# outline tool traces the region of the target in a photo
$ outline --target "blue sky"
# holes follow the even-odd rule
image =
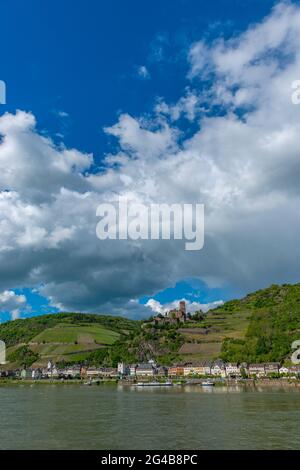
[[[1,79],[6,81],[8,88],[7,106],[0,111],[30,110],[37,118],[39,129],[48,132],[54,139],[56,134],[63,134],[65,144],[87,152],[93,152],[98,163],[114,143],[102,131],[103,127],[114,124],[118,113],[124,112],[134,115],[150,112],[157,97],[162,96],[168,102],[173,102],[180,98],[184,87],[188,85],[186,78],[188,70],[186,55],[191,43],[204,36],[211,40],[219,35],[230,36],[244,30],[250,24],[264,17],[275,2],[267,0],[219,0],[212,2],[201,0],[148,1],[124,0],[106,2],[95,0],[83,1],[77,0],[51,1],[27,0],[4,1],[0,3],[2,23],[0,32],[1,50]],[[144,80],[138,76],[137,68],[146,65],[151,78]],[[59,117],[59,111],[67,112],[70,117]]]
[[[105,132],[104,128],[114,126],[123,115],[154,122],[154,107],[159,101],[174,105],[190,91],[199,97],[206,90],[224,79],[215,72],[207,78],[204,71],[190,79],[192,66],[197,67],[189,55],[195,42],[204,41],[208,50],[222,39],[230,48],[230,40],[241,37],[250,26],[254,28],[264,21],[278,2],[263,0],[218,0],[211,2],[200,0],[105,1],[91,0],[87,2],[79,0],[49,1],[27,0],[2,0],[0,8],[1,23],[0,36],[1,50],[0,79],[5,81],[7,86],[7,105],[0,105],[0,117],[8,112],[12,115],[21,110],[34,116],[36,121],[35,135],[50,137],[57,149],[70,148],[86,154],[93,154],[94,162],[87,172],[96,174],[105,167],[105,155],[128,150],[128,142],[122,150],[122,131]],[[244,239],[245,246],[249,246],[249,239],[241,237],[231,245],[224,243],[218,252],[220,268],[211,248],[203,252],[198,264],[214,266],[199,273],[196,266],[187,267],[168,278],[171,268],[165,264],[153,268],[153,276],[157,276],[157,271],[166,271],[162,277],[161,287],[148,279],[138,289],[134,275],[128,288],[128,299],[124,293],[115,303],[116,293],[106,294],[111,288],[96,283],[94,274],[89,281],[74,278],[75,267],[70,265],[70,276],[66,272],[59,285],[62,268],[53,276],[48,274],[47,257],[62,257],[58,252],[42,253],[43,260],[27,267],[26,262],[22,261],[9,280],[3,273],[2,291],[26,297],[15,310],[24,316],[73,308],[85,311],[84,296],[73,303],[61,293],[78,282],[82,290],[95,299],[87,306],[86,311],[102,311],[125,314],[128,303],[144,306],[152,298],[164,305],[182,298],[202,304],[242,295],[254,288],[263,287],[272,281],[296,281],[296,269],[291,265],[288,253],[265,273],[265,265],[271,266],[274,259],[270,252],[259,266],[265,242],[263,229],[258,247],[250,240],[254,255],[244,264],[250,269],[241,268],[238,256]],[[190,140],[203,126],[200,113],[195,119],[187,119],[182,113],[173,126],[179,134],[176,146],[189,148]],[[210,95],[205,104],[208,109],[206,116],[212,118],[233,112],[238,120],[250,106],[232,108],[231,104],[214,101]],[[10,318],[11,310],[4,301],[1,314],[2,321]],[[272,32],[286,12],[281,11],[271,22]],[[139,311],[137,306],[132,312],[132,316],[147,315],[147,310]],[[16,251],[16,258],[29,260],[23,251]],[[16,190],[13,183],[9,188],[2,184],[0,190]],[[106,291],[100,299],[95,293],[96,289]],[[223,272],[226,264],[236,275]],[[26,204],[33,201],[26,194],[22,200]],[[38,248],[32,244],[31,252],[35,258]],[[224,233],[228,233],[227,225],[230,214],[223,225]],[[154,255],[150,255],[150,264],[158,263]],[[236,82],[228,88],[245,86]],[[273,219],[270,213],[270,230],[273,230]],[[40,269],[43,274],[39,279],[36,273]],[[122,285],[125,274],[117,281]],[[241,38],[236,47],[243,47]],[[251,226],[262,225],[254,220]],[[209,237],[216,229],[209,228]],[[120,256],[119,263],[128,263]],[[256,257],[258,265],[251,266]],[[274,251],[279,244],[274,240]],[[215,219],[211,227],[218,226]],[[102,273],[97,270],[97,276],[102,277]],[[292,2],[296,9],[298,2]],[[46,197],[47,181],[44,187]],[[278,274],[278,266],[283,268]]]

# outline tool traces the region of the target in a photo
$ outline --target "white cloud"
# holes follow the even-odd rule
[[[221,39],[210,45],[202,42],[193,45],[189,57],[193,89],[186,90],[178,102],[155,110],[152,116],[138,117],[122,114],[116,124],[105,129],[107,134],[117,138],[119,151],[105,157],[102,172],[89,171],[93,168],[93,156],[76,150],[59,147],[36,131],[34,115],[20,111],[0,117],[0,236],[0,291],[22,287],[36,288],[62,309],[138,314],[145,315],[149,308],[130,301],[145,295],[152,296],[180,279],[195,277],[219,285],[230,285],[244,292],[276,282],[299,282],[298,260],[300,255],[299,241],[300,163],[299,157],[300,107],[291,103],[291,83],[300,77],[300,7],[283,2],[268,17],[232,40]],[[139,202],[205,203],[205,245],[202,251],[190,253],[185,251],[181,241],[99,241],[96,237],[96,208],[99,202],[111,200],[117,193]],[[190,137],[176,127],[182,114],[193,123],[194,134]],[[212,85],[204,89],[198,78],[208,74]],[[219,117],[201,111],[212,109],[214,105],[223,110]]]
[[[160,314],[165,315],[168,311],[168,307],[164,306],[159,302],[154,299],[149,299],[145,305],[151,309],[151,310],[157,314]]]
[[[0,135],[4,136],[0,149],[0,191],[8,190],[15,191],[22,195],[23,199],[40,203],[48,201],[63,188],[88,190],[87,180],[80,173],[90,169],[92,162],[92,155],[84,154],[74,149],[56,148],[51,140],[40,135],[35,130],[36,121],[32,114],[18,111],[15,115],[6,113],[0,119]]]
[[[159,114],[168,115],[172,121],[177,121],[182,115],[187,118],[191,122],[195,120],[197,113],[203,109],[199,105],[199,97],[188,89],[185,96],[181,97],[178,102],[172,105],[168,105],[164,100],[160,100],[155,107],[155,111]]]
[[[67,112],[60,110],[58,110],[57,113],[58,116],[62,118],[66,118],[70,116],[69,115]]]
[[[146,66],[143,65],[138,67],[137,72],[138,76],[143,79],[148,79],[150,78],[150,74]]]
[[[20,310],[24,310],[27,306],[27,298],[23,295],[17,295],[14,291],[10,290],[6,290],[0,293],[0,317],[2,312],[10,312],[12,320],[19,318]]]
[[[176,148],[176,141],[177,133],[175,129],[171,129],[167,123],[163,121],[156,121],[153,123],[143,122],[143,120],[138,120],[127,114],[124,114],[120,116],[118,123],[111,127],[106,127],[105,130],[106,133],[118,138],[121,146],[124,150],[134,155],[143,159],[148,158],[157,158]],[[155,129],[151,129],[151,125],[155,124]]]

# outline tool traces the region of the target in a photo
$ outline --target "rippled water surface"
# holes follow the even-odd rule
[[[300,390],[292,389],[276,389],[260,390],[219,387],[203,389],[199,386],[137,389],[127,387],[106,385],[89,387],[77,385],[0,386],[0,449],[190,449],[300,449]]]

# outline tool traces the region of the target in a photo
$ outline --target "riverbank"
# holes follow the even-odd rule
[[[53,380],[45,380],[15,379],[0,379],[0,386],[17,386],[24,385],[28,386],[35,385],[88,385],[85,380],[77,379]],[[102,384],[109,385],[115,385],[118,383],[115,379],[113,380],[106,380],[100,381],[91,385],[98,385]]]
[[[266,387],[264,388],[272,387],[277,386],[275,387],[290,388],[300,388],[300,381],[299,379],[295,380],[279,379],[255,379],[255,380],[235,381],[228,381],[228,385],[239,385],[243,384],[249,387]]]
[[[82,385],[89,386],[114,385],[121,385],[126,387],[130,387],[136,385],[137,381],[133,381],[110,379],[100,380],[90,383],[83,379],[72,379],[56,380],[42,379],[38,380],[24,379],[18,379],[0,378],[0,386],[20,386],[43,385]],[[256,387],[265,388],[273,387],[290,388],[300,388],[300,379],[293,380],[291,379],[269,379],[264,378],[260,379],[222,380],[212,380],[215,386],[229,387],[236,386],[256,388]],[[200,386],[203,380],[198,380],[183,381],[173,381],[173,385],[178,387],[195,386]]]

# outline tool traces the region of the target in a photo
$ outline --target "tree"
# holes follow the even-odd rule
[[[192,318],[195,320],[199,321],[203,321],[205,317],[204,313],[200,310],[199,310],[195,312]]]

